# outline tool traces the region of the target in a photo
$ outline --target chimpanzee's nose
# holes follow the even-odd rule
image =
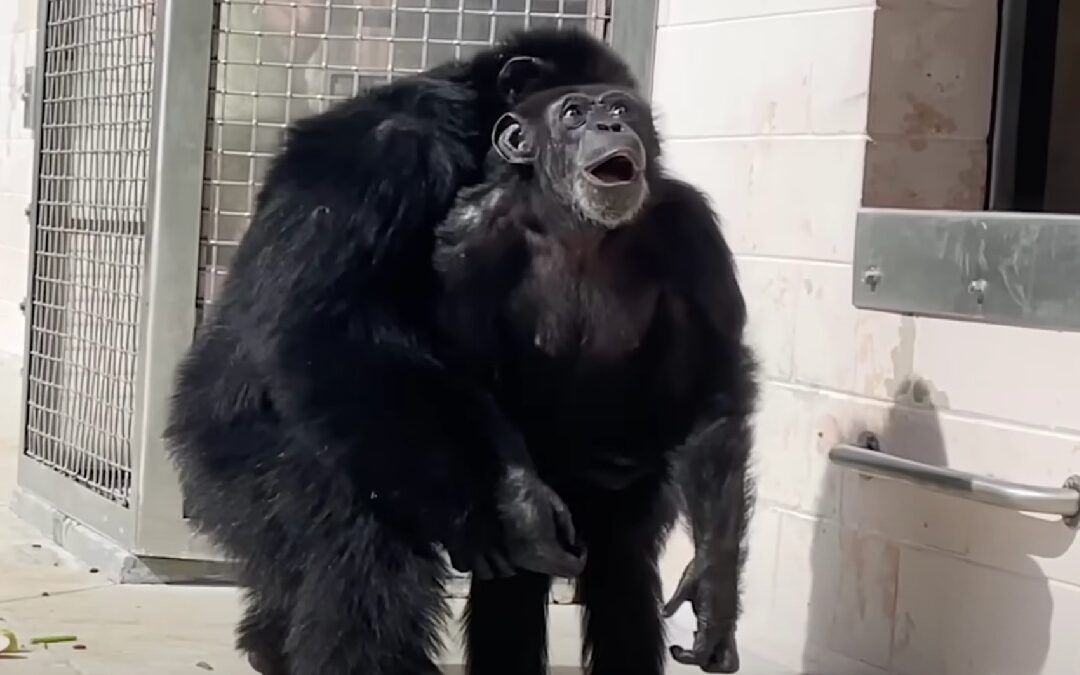
[[[596,125],[597,130],[602,131],[609,131],[619,133],[622,129],[622,125],[618,122],[612,122],[608,123],[604,122],[598,122]]]

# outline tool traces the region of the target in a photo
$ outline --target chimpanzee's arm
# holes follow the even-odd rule
[[[692,649],[673,647],[673,655],[679,662],[698,665],[710,672],[736,672],[739,664],[734,632],[740,611],[740,577],[746,553],[745,543],[746,529],[752,503],[752,485],[748,465],[752,440],[750,417],[754,396],[750,358],[743,349],[728,354],[737,372],[726,372],[728,390],[717,393],[700,420],[700,426],[683,447],[677,473],[694,542],[695,554],[666,609],[669,616],[687,599],[691,602],[698,619],[698,629]]]
[[[446,213],[459,187],[474,179],[478,168],[471,149],[474,100],[470,90],[448,83],[412,78],[298,125],[269,174],[253,224],[237,252],[218,318],[237,332],[268,386],[274,408],[298,439],[297,450],[316,454],[326,468],[345,474],[358,500],[423,539],[444,544],[451,552],[475,545],[474,522],[492,520],[483,511],[500,508],[499,489],[516,489],[505,468],[531,466],[521,438],[484,393],[451,375],[433,355],[427,327],[433,283],[430,259],[434,224]]]
[[[683,184],[672,182],[662,222],[672,223],[671,232],[675,239],[671,252],[678,265],[681,290],[690,307],[692,329],[699,333],[695,350],[702,379],[701,398],[694,429],[680,451],[675,470],[694,542],[695,554],[665,610],[669,616],[685,601],[691,602],[699,623],[692,649],[674,646],[671,651],[676,660],[713,672],[737,672],[740,663],[734,633],[740,610],[740,578],[746,551],[745,536],[753,498],[752,482],[748,470],[752,441],[751,419],[757,400],[754,359],[743,341],[746,309],[736,278],[732,256],[720,233],[718,221],[701,193]]]

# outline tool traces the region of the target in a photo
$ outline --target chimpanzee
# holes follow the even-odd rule
[[[178,371],[166,436],[193,524],[239,563],[239,581],[247,590],[247,608],[238,630],[238,645],[265,675],[389,675],[437,673],[432,658],[442,618],[445,550],[456,568],[483,576],[522,569],[574,577],[583,568],[572,525],[561,500],[535,477],[519,433],[501,416],[490,394],[440,364],[432,340],[437,281],[432,265],[434,232],[462,187],[481,181],[492,126],[505,110],[531,92],[563,84],[611,81],[636,86],[626,66],[609,48],[585,33],[539,29],[516,34],[478,55],[370,91],[292,126],[269,170],[249,229],[237,249],[229,276]]]
[[[537,473],[567,504],[587,559],[578,583],[585,610],[585,659],[591,675],[661,675],[665,663],[663,617],[690,600],[700,621],[693,648],[672,647],[673,657],[711,672],[735,673],[740,665],[734,634],[739,607],[739,579],[752,491],[747,469],[751,443],[750,415],[757,399],[753,356],[743,340],[745,309],[730,253],[708,202],[697,190],[664,174],[650,107],[631,89],[611,84],[555,88],[532,95],[494,126],[492,159],[484,183],[464,190],[450,215],[438,229],[434,264],[441,280],[439,356],[444,364],[491,392],[499,409],[522,435]],[[546,672],[545,606],[550,577],[525,571],[506,578],[474,579],[468,606],[467,643],[471,675],[540,675]],[[662,607],[657,558],[680,505],[673,495],[682,495],[697,551],[666,611]]]
[[[535,92],[569,84],[608,82],[631,90],[636,86],[625,65],[603,45],[582,33],[536,30],[515,35],[477,56],[378,88],[291,127],[266,179],[249,229],[236,253],[229,277],[178,372],[167,440],[178,467],[192,522],[237,560],[248,603],[237,644],[265,675],[428,675],[438,672],[433,660],[444,610],[445,549],[455,567],[485,579],[519,572],[576,577],[584,567],[578,534],[562,498],[539,478],[533,452],[485,384],[444,362],[436,322],[441,283],[433,267],[434,233],[462,188],[482,181],[491,128],[507,108]],[[685,587],[709,598],[709,579],[692,573]],[[701,552],[692,571],[719,555],[703,533]],[[704,483],[685,495],[691,507],[713,508],[696,496],[715,487]],[[699,605],[699,616],[708,619],[711,605]]]

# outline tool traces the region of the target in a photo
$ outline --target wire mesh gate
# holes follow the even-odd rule
[[[24,440],[18,480],[20,489],[141,557],[215,559],[214,551],[186,527],[178,485],[160,442],[175,364],[186,349],[204,308],[212,303],[249,219],[267,165],[287,124],[364,89],[482,49],[513,29],[542,25],[582,28],[610,40],[648,84],[656,2],[597,0],[40,0],[39,43],[35,91],[37,147],[25,378]]]
[[[111,501],[128,506],[131,486],[131,454],[138,307],[142,270],[151,111],[153,29],[155,14],[152,2],[140,2],[80,16],[78,3],[56,3],[48,15],[44,68],[45,93],[42,113],[36,247],[33,262],[26,454]]]

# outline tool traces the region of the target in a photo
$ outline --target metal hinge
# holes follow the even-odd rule
[[[36,108],[34,100],[35,71],[33,67],[27,67],[24,72],[24,83],[21,97],[24,108],[23,126],[27,129],[36,129]]]

